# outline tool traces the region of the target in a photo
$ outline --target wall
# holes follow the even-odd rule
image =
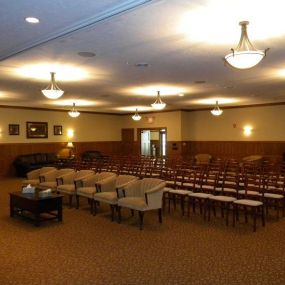
[[[68,116],[67,112],[57,111],[44,111],[20,109],[1,108],[0,121],[0,143],[26,143],[59,142],[66,142],[69,140],[67,136],[67,129],[74,129],[74,136],[71,140],[76,142],[81,141],[121,141],[121,126],[122,116],[83,113],[77,118],[72,118]],[[48,122],[48,139],[26,139],[26,121],[43,122]],[[8,135],[8,124],[20,124],[20,136],[14,136]],[[53,125],[63,125],[63,136],[53,136]]]
[[[57,111],[43,111],[13,108],[0,108],[0,176],[14,175],[14,170],[12,163],[18,155],[31,153],[44,152],[54,152],[60,155],[66,155],[70,152],[66,147],[67,141],[72,141],[75,146],[74,153],[79,156],[84,150],[98,150],[105,154],[113,155],[119,153],[121,142],[121,134],[122,116],[111,115],[82,113],[78,118],[72,118],[68,116],[67,112]],[[48,122],[48,138],[42,139],[30,139],[26,138],[26,121],[43,122]],[[20,135],[8,135],[8,124],[20,124]],[[63,129],[63,135],[54,135],[53,130],[53,125],[62,125]],[[68,129],[71,129],[75,132],[73,138],[68,138],[67,133]]]
[[[218,117],[215,117],[208,111],[183,112],[182,117],[182,141],[285,141],[285,105],[278,105],[276,106],[253,107],[243,108],[225,109],[222,115]],[[243,126],[250,124],[253,128],[252,135],[248,137],[244,136],[243,131]],[[237,127],[233,127],[235,123]]]
[[[211,154],[216,157],[228,157],[240,158],[247,155],[256,154],[260,154],[272,160],[281,160],[285,150],[285,122],[284,118],[285,110],[285,105],[278,105],[274,106],[269,106],[225,109],[222,115],[218,117],[213,117],[209,111],[182,112],[182,148],[181,152],[183,156],[192,156],[197,153],[206,152]],[[253,129],[251,136],[245,136],[242,128],[246,125],[251,125]]]

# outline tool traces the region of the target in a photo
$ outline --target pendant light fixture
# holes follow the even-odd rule
[[[138,112],[138,111],[137,107],[135,113],[132,117],[133,120],[137,121],[141,120],[141,117]]]
[[[42,90],[41,91],[43,95],[50,99],[57,99],[63,95],[64,91],[60,89],[57,85],[55,81],[55,72],[50,72],[51,76],[51,81],[47,88]]]
[[[73,103],[73,107],[71,111],[68,112],[69,116],[75,118],[79,116],[80,114],[80,112],[75,109],[75,103]]]
[[[155,102],[151,104],[152,107],[157,110],[161,110],[165,108],[166,104],[167,103],[165,103],[161,100],[160,91],[157,91],[157,98]]]
[[[218,102],[217,100],[215,106],[213,110],[211,110],[212,115],[216,116],[220,116],[223,112],[224,111],[220,109],[218,103]]]
[[[225,61],[233,67],[239,69],[248,69],[253,67],[259,63],[266,55],[266,54],[269,49],[270,48],[268,48],[264,50],[257,50],[250,41],[247,34],[247,25],[250,23],[247,21],[243,21],[238,24],[241,26],[241,35],[240,40],[236,49],[231,49],[231,53],[225,56]]]

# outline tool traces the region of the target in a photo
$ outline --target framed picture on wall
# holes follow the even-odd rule
[[[10,124],[8,125],[9,135],[19,135],[20,133],[19,124]]]
[[[54,135],[62,135],[63,134],[62,130],[62,126],[60,125],[54,125]]]
[[[48,123],[46,122],[26,122],[26,126],[27,138],[48,138]]]

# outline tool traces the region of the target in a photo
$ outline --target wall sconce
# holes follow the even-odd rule
[[[74,130],[72,129],[68,129],[67,132],[67,137],[69,138],[73,138],[74,136]]]
[[[74,155],[73,151],[74,147],[73,142],[68,142],[66,146],[69,150],[69,157],[72,157]]]
[[[154,121],[155,117],[151,117],[153,116],[149,117],[146,117],[147,123],[151,124],[155,122]]]
[[[252,128],[253,130],[252,126],[248,125],[247,125],[243,127],[243,134],[246,136],[250,136],[252,133]]]

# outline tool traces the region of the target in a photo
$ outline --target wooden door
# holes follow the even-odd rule
[[[121,153],[123,155],[130,155],[134,154],[134,128],[125,128],[121,130],[121,140],[122,144]]]

